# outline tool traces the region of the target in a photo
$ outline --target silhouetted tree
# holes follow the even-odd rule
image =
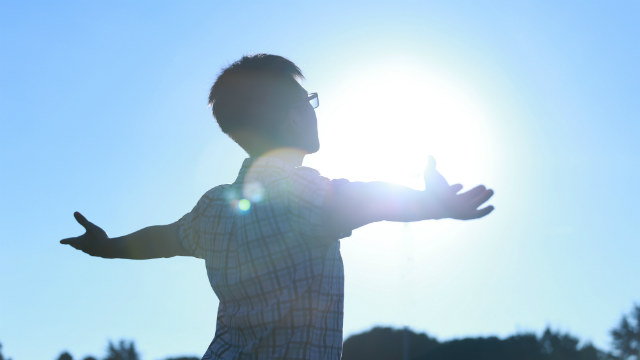
[[[537,338],[534,334],[527,334],[512,336],[503,340],[494,337],[486,338],[453,340],[442,344],[426,356],[421,359],[423,360],[465,359],[485,360],[509,360],[514,359],[525,360],[615,360],[613,356],[597,349],[591,344],[579,347],[579,340],[568,334],[563,334],[546,329],[541,337]]]
[[[349,337],[343,344],[342,360],[368,360],[372,359],[385,360],[402,360],[404,357],[404,351],[408,352],[406,359],[413,359],[425,354],[438,345],[438,341],[423,334],[417,334],[407,329],[397,330],[386,327],[377,327],[367,332]]]
[[[97,360],[95,357],[91,356],[87,356],[82,360]]]
[[[543,351],[547,355],[546,359],[553,360],[613,360],[617,359],[613,355],[597,349],[592,344],[588,343],[581,347],[578,346],[580,340],[568,334],[562,334],[559,332],[554,332],[548,328],[547,328],[540,339],[540,341]]]
[[[580,359],[587,359],[610,360],[619,360],[621,359],[610,353],[605,352],[598,349],[592,344],[588,343],[580,349],[581,356]]]
[[[5,358],[2,353],[2,345],[0,342],[0,360],[11,360],[11,358]]]
[[[633,357],[636,359],[640,359],[640,305],[636,304],[632,310],[630,315],[623,315],[623,316],[618,327],[613,329],[611,333],[613,340],[613,346],[622,359],[628,359]]]
[[[567,334],[562,334],[558,332],[554,332],[547,328],[544,332],[540,340],[543,352],[543,353],[547,355],[550,360],[578,360],[579,358],[578,346],[580,340]]]
[[[73,360],[73,358],[71,354],[69,352],[65,351],[58,356],[57,360]]]
[[[367,332],[349,337],[344,343],[343,360],[380,359],[443,360],[515,360],[617,360],[612,355],[597,349],[591,343],[580,347],[578,339],[568,334],[564,334],[547,329],[543,333],[539,338],[534,334],[519,334],[503,339],[495,337],[457,339],[445,342],[439,342],[423,334],[416,334],[408,330],[395,330],[388,328],[375,328]]]
[[[139,360],[139,356],[135,348],[133,341],[127,343],[125,340],[120,340],[116,347],[110,340],[107,350],[107,357],[103,360]]]
[[[490,360],[537,360],[542,359],[541,347],[537,340],[536,336],[532,334],[518,335],[505,340],[501,340],[496,337],[480,338],[469,338],[454,340],[443,343],[425,356],[420,358],[422,360],[442,360],[459,359]]]

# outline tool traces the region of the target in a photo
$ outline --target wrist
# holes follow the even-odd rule
[[[104,257],[109,258],[126,258],[126,248],[124,244],[125,242],[124,237],[117,237],[115,238],[106,238],[103,242],[103,251]]]

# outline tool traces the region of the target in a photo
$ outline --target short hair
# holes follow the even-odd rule
[[[273,132],[277,127],[277,122],[282,120],[283,112],[301,91],[302,87],[297,81],[304,79],[300,69],[292,62],[284,57],[268,54],[257,54],[243,57],[223,70],[211,88],[209,96],[209,104],[212,108],[212,112],[222,131],[228,135],[248,152],[251,145],[240,143],[236,134],[243,132],[251,132],[272,140],[279,138]]]

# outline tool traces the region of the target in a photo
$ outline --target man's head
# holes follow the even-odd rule
[[[297,148],[306,153],[313,153],[319,149],[319,145],[315,112],[307,100],[307,92],[297,81],[304,78],[299,68],[292,62],[280,56],[265,54],[259,54],[251,56],[245,56],[224,69],[212,87],[209,96],[209,103],[212,107],[212,112],[223,132],[227,134],[252,156],[258,156],[273,149],[290,147]]]

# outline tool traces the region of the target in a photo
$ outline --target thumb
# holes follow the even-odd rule
[[[436,166],[436,162],[435,158],[431,155],[429,155],[428,159],[427,168],[427,172],[432,172],[435,170]]]
[[[424,175],[425,184],[430,182],[433,178],[434,174],[436,171],[436,162],[434,157],[430,155],[429,155],[427,164]]]
[[[85,227],[85,229],[91,224],[82,214],[76,211],[75,213],[74,211],[74,216],[77,222],[84,227]]]

